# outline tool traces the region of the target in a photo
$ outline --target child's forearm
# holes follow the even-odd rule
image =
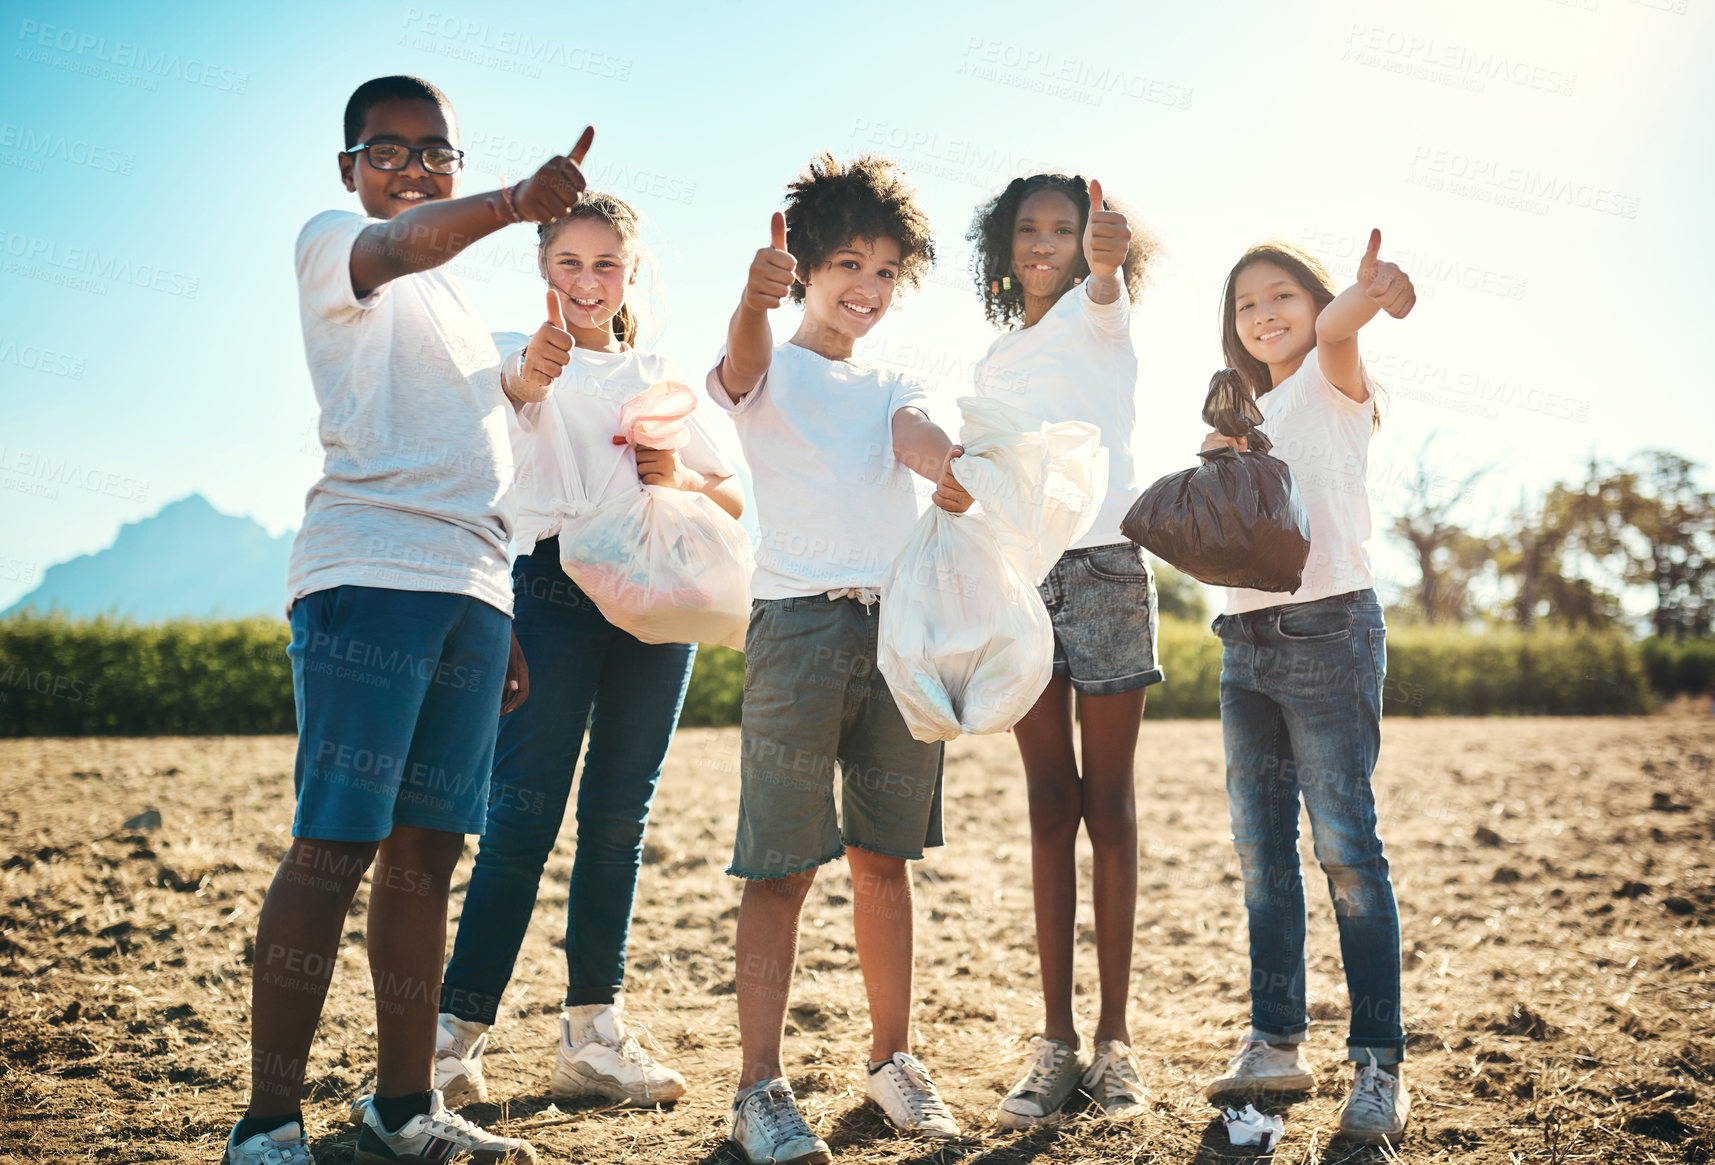
[[[771,329],[766,312],[741,303],[729,323],[727,351],[719,375],[731,399],[736,402],[757,386],[769,369],[773,350]]]
[[[915,408],[904,408],[895,413],[892,423],[893,452],[896,460],[921,477],[938,483],[953,443],[946,433],[923,413]]]
[[[455,199],[437,200],[406,210],[386,222],[374,224],[363,231],[354,245],[351,258],[351,273],[354,289],[362,297],[394,279],[443,265],[478,240],[506,225],[501,193],[494,192]]]
[[[1092,275],[1087,278],[1084,285],[1091,302],[1098,305],[1112,304],[1117,301],[1121,293],[1121,285],[1118,275],[1115,273],[1106,275]]]
[[[1319,314],[1316,324],[1316,334],[1319,343],[1336,343],[1352,339],[1379,311],[1380,305],[1368,296],[1362,285],[1354,284],[1341,293]]]
[[[712,477],[705,475],[699,475],[702,484],[695,490],[707,497],[734,519],[742,517],[744,506],[743,491],[736,477]]]

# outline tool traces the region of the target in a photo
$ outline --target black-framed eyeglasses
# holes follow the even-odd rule
[[[463,151],[446,146],[411,147],[395,143],[366,143],[344,150],[348,154],[367,153],[369,164],[375,169],[385,171],[398,171],[406,169],[414,155],[425,171],[440,174],[454,174],[462,168]]]

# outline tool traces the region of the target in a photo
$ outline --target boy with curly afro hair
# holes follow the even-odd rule
[[[866,155],[844,164],[823,153],[789,186],[785,212],[772,215],[771,245],[757,251],[723,351],[706,379],[710,396],[732,416],[752,475],[760,535],[747,640],[741,752],[741,801],[731,874],[746,879],[737,927],[736,978],[743,1060],[730,1137],[750,1163],[827,1163],[832,1156],[796,1108],[780,1052],[803,903],[819,866],[845,855],[852,871],[856,943],[870,1003],[872,1032],[867,1091],[897,1128],[917,1136],[952,1137],[959,1129],[908,1042],[914,936],[909,862],[940,843],[942,746],[914,740],[875,664],[881,577],[918,517],[912,471],[937,483],[933,503],[957,513],[971,504],[947,468],[961,450],[926,416],[924,387],[908,377],[853,361],[853,348],[885,315],[900,284],[916,286],[934,255],[928,223],[902,173],[887,159]],[[804,312],[790,340],[774,344],[768,314],[790,297]],[[836,765],[841,775],[839,805],[833,792]]]

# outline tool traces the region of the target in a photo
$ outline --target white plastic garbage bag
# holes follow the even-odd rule
[[[1013,407],[983,398],[961,397],[963,456],[954,462],[954,474],[977,502],[968,513],[954,515],[931,505],[883,577],[877,663],[913,736],[925,742],[1004,731],[1029,711],[1052,675],[1053,632],[1036,585],[1074,540],[1086,532],[1105,495],[1107,458],[1094,425],[1072,422],[1045,426]]]
[[[1279,1115],[1263,1115],[1252,1105],[1247,1105],[1242,1112],[1233,1108],[1222,1108],[1221,1113],[1231,1144],[1235,1146],[1257,1146],[1267,1151],[1277,1148],[1284,1133],[1284,1121]]]
[[[546,409],[558,422],[560,494],[559,545],[563,568],[610,622],[645,642],[704,642],[742,649],[750,611],[753,558],[749,538],[739,523],[706,496],[666,487],[637,485],[595,505],[579,474],[558,408]],[[622,431],[614,441],[676,450],[689,440],[682,421],[696,406],[696,396],[686,385],[663,381],[622,406]]]

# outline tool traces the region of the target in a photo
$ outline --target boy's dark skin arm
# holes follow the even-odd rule
[[[389,281],[447,263],[469,245],[513,221],[501,192],[497,191],[460,198],[433,198],[364,230],[352,249],[351,270],[354,291],[360,299]],[[586,128],[570,154],[553,157],[529,178],[512,188],[512,202],[524,222],[541,223],[553,220],[575,206],[586,183],[579,167],[593,140],[594,128]],[[353,155],[342,155],[342,171],[359,163]]]

